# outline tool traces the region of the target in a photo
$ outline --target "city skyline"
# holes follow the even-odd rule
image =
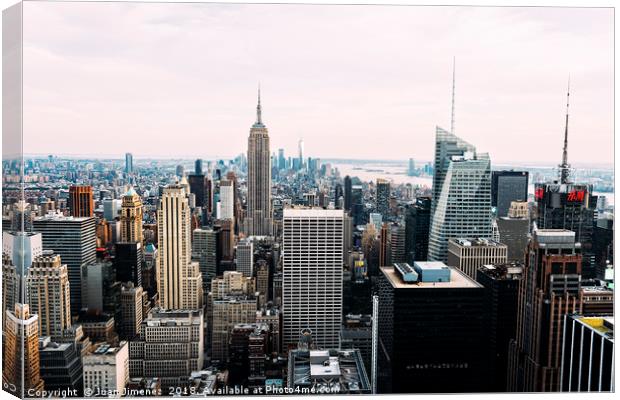
[[[97,140],[98,154],[115,154],[122,139],[123,149],[141,157],[175,156],[194,157],[219,154],[232,158],[243,151],[259,80],[262,86],[263,117],[269,127],[273,152],[282,147],[293,156],[299,139],[304,138],[306,154],[322,158],[383,159],[431,158],[435,126],[450,128],[452,56],[456,56],[456,134],[471,142],[483,143],[479,151],[489,151],[494,164],[519,160],[526,163],[560,158],[559,150],[563,137],[566,79],[571,75],[571,116],[568,154],[572,163],[613,163],[612,13],[607,9],[548,8],[544,9],[464,7],[281,6],[255,5],[95,3],[27,3],[24,24],[24,153],[62,154],[67,140],[72,142],[71,152],[87,155],[91,141],[77,142],[74,138],[87,132]],[[179,132],[192,150],[169,145],[172,138],[178,139]],[[369,144],[351,151],[350,144],[363,137]],[[112,32],[100,26],[113,20],[118,28]],[[434,26],[437,19],[450,28],[442,32]],[[312,25],[325,27],[325,33],[309,29]],[[285,22],[271,28],[272,17]],[[504,146],[507,136],[514,139],[509,149]],[[413,51],[400,45],[404,37]],[[221,33],[226,37],[225,46],[217,39]],[[41,136],[55,138],[42,142]],[[60,23],[71,28],[59,29]]]

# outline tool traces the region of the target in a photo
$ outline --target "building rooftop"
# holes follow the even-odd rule
[[[506,245],[490,239],[482,238],[457,238],[451,239],[449,241],[461,246],[466,247],[472,247],[476,246],[483,247],[506,247]]]
[[[318,207],[309,207],[297,206],[294,208],[284,208],[283,213],[284,218],[310,217],[315,218],[343,218],[344,214],[343,210],[329,209],[325,209]]]
[[[575,320],[587,326],[602,336],[608,337],[609,339],[613,341],[613,336],[614,316],[597,316],[593,317],[575,316]]]
[[[450,271],[450,281],[444,282],[428,282],[406,283],[401,280],[400,276],[393,266],[379,268],[394,288],[401,289],[414,289],[434,288],[438,289],[447,288],[480,288],[482,286],[457,269],[450,267],[448,267]],[[446,267],[443,263],[439,262],[416,262],[418,265],[423,264],[423,268],[437,269],[441,266]]]

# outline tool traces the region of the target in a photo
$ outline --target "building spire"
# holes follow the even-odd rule
[[[563,149],[562,162],[559,166],[560,170],[560,183],[564,184],[568,183],[569,179],[570,171],[570,164],[568,164],[567,147],[568,149],[568,131],[569,109],[570,81],[570,74],[568,80],[567,95],[566,114],[565,127],[564,144]]]
[[[455,126],[454,128],[455,122],[455,56],[453,56],[453,64],[452,95],[451,117],[451,133],[455,135]]]
[[[260,84],[259,82],[258,89],[258,94],[257,113],[257,119],[256,123],[258,124],[262,124],[261,106],[260,97]]]

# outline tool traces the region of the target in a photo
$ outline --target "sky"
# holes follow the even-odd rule
[[[296,155],[298,140],[303,137],[306,155],[323,158],[431,160],[434,150],[435,126],[450,129],[453,56],[456,60],[455,133],[489,155],[494,163],[560,162],[563,139],[568,75],[570,80],[569,162],[574,163],[613,163],[613,9],[606,8],[369,6],[25,2],[24,7],[24,153],[32,154],[121,156],[131,151],[136,159],[151,157],[231,158],[247,150],[247,136],[256,116],[257,87],[260,81],[263,121],[269,129],[272,153],[284,147],[286,155]]]

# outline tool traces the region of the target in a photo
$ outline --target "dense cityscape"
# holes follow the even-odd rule
[[[453,130],[435,129],[435,151],[427,160],[383,161],[322,160],[305,154],[303,139],[292,156],[270,141],[259,92],[255,118],[244,150],[235,159],[159,160],[125,154],[124,159],[79,158],[50,155],[3,161],[3,236],[2,273],[4,390],[23,397],[199,395],[210,394],[342,394],[614,391],[613,288],[613,168],[573,169],[569,163],[569,117],[567,104],[566,125],[558,127],[556,166],[491,166],[492,154],[482,153]]]

